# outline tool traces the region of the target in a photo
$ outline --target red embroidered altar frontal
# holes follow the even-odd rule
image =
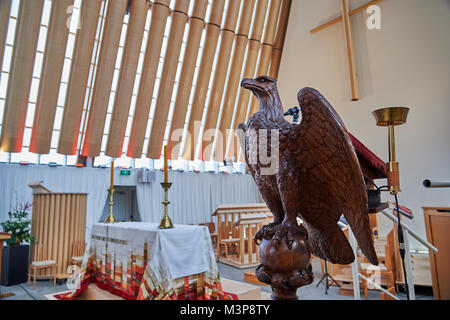
[[[130,222],[109,224],[98,223],[93,226],[90,240],[83,258],[77,289],[72,292],[61,294],[56,297],[61,300],[69,300],[73,299],[87,288],[89,284],[95,282],[97,286],[125,299],[130,300],[226,300],[238,299],[235,295],[224,293],[223,291],[208,229],[204,226],[175,225],[174,229],[158,229],[156,223]]]

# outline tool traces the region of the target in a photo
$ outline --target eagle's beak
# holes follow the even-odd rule
[[[241,82],[240,86],[246,89],[250,89],[249,87],[253,81],[253,79],[248,78],[244,78]]]
[[[262,89],[257,83],[254,79],[246,78],[241,81],[241,87],[248,89],[252,91],[255,89],[258,90],[262,90]]]

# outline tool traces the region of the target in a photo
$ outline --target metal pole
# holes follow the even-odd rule
[[[324,260],[325,277],[325,285],[326,291],[325,289],[325,294],[328,294],[329,285],[328,282],[327,264],[327,260]]]
[[[389,137],[388,135],[389,153],[389,158],[390,162],[394,162],[396,161],[395,142],[395,136],[394,125],[390,124],[388,127],[388,131]]]
[[[370,279],[366,277],[361,274],[359,274],[359,278],[360,277],[365,281],[369,282],[376,288],[380,290],[390,296],[396,300],[400,300],[400,299],[383,288],[375,282]]]
[[[407,229],[403,229],[406,255],[405,256],[405,260],[407,272],[406,279],[403,279],[408,283],[408,287],[409,295],[410,300],[415,300],[414,280],[413,278],[412,269],[412,265],[410,251],[409,240],[408,238],[409,234]]]
[[[432,244],[425,240],[407,225],[403,223],[402,225],[403,229],[408,231],[411,236],[412,236],[434,253],[438,253],[438,249],[432,245]],[[389,212],[385,210],[384,210],[380,212],[384,214],[384,215],[395,223],[398,223],[398,219],[394,215]]]
[[[357,256],[356,245],[356,240],[352,231],[350,227],[349,228],[349,238],[351,247],[352,247],[355,258],[352,264],[352,273],[353,283],[354,299],[356,300],[360,300],[360,295],[359,276],[359,272]]]

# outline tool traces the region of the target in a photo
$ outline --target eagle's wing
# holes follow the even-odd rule
[[[301,207],[300,214],[304,221],[310,237],[312,251],[320,256],[336,263],[349,263],[350,258],[354,256],[346,238],[336,224],[342,213],[348,222],[363,252],[372,264],[378,264],[369,223],[367,197],[362,172],[349,136],[342,121],[333,108],[319,92],[311,88],[302,88],[297,95],[302,114],[302,123],[291,130],[290,139],[297,139],[298,143],[289,142],[298,146],[298,150],[293,150],[298,167],[298,178]]]

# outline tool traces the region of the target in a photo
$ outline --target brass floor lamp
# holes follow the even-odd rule
[[[399,250],[402,261],[403,272],[404,274],[407,298],[409,301],[409,291],[406,274],[405,259],[405,246],[403,229],[401,223],[401,215],[399,209],[397,194],[401,191],[400,187],[399,168],[399,164],[396,159],[395,136],[394,127],[406,123],[407,116],[410,108],[404,107],[388,107],[373,111],[374,118],[375,117],[377,126],[387,126],[388,128],[389,162],[387,164],[388,191],[395,197],[396,208],[398,220],[398,230],[397,228],[399,246]]]

